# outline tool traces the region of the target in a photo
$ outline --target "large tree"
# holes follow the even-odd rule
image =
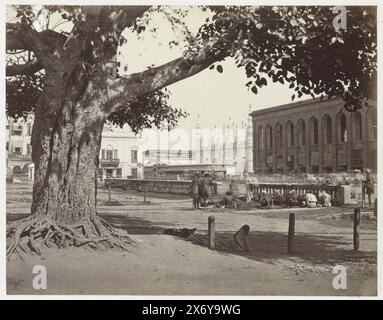
[[[249,80],[246,85],[255,93],[269,81],[287,83],[294,92],[293,98],[307,94],[316,97],[343,97],[345,108],[351,111],[364,106],[370,98],[374,99],[376,94],[376,7],[349,7],[346,12],[335,10],[331,7],[243,7],[235,6],[199,7],[212,13],[195,36],[189,33],[183,21],[188,8],[172,8],[137,6],[44,6],[38,12],[29,6],[18,6],[17,10],[18,22],[6,24],[7,76],[7,111],[9,116],[17,117],[24,115],[26,111],[34,111],[35,117],[32,135],[32,158],[35,165],[35,174],[31,216],[10,226],[7,234],[9,238],[7,254],[30,250],[38,252],[37,238],[48,246],[89,245],[93,247],[118,246],[128,250],[129,236],[119,231],[96,215],[97,176],[101,133],[107,120],[120,125],[127,123],[135,130],[160,124],[164,119],[175,125],[178,117],[186,115],[182,111],[172,108],[166,102],[167,94],[164,87],[189,77],[207,68],[223,71],[219,61],[234,58],[237,66],[244,69]],[[151,25],[151,12],[162,11],[174,26],[180,26],[188,46],[181,57],[168,63],[125,76],[118,76],[118,51],[124,40],[122,34],[127,27],[138,35]],[[48,22],[45,29],[36,30],[34,21],[41,15],[60,14],[63,20],[72,22],[71,32],[56,32]],[[346,29],[342,22],[346,19]]]

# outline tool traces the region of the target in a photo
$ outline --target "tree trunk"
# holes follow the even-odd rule
[[[35,240],[39,241],[40,245],[63,247],[88,245],[96,249],[115,246],[128,251],[130,246],[134,244],[126,232],[117,229],[96,215],[97,179],[100,143],[102,131],[107,115],[103,110],[107,93],[100,89],[96,88],[90,83],[80,91],[62,83],[56,78],[51,84],[47,82],[36,107],[34,125],[32,135],[32,158],[35,165],[35,178],[33,190],[33,201],[31,209],[32,215],[24,220],[17,221],[7,229],[7,257],[14,253],[27,252],[28,247],[30,251],[40,254],[40,250]]]
[[[31,211],[37,217],[46,217],[58,222],[70,225],[85,219],[90,219],[96,215],[97,172],[99,159],[99,149],[105,116],[101,111],[101,107],[87,97],[83,98],[78,102],[73,102],[66,96],[58,96],[53,99],[51,93],[43,92],[36,110],[32,138],[32,156],[35,167],[35,178],[33,192],[33,201]],[[57,104],[57,108],[51,104]]]

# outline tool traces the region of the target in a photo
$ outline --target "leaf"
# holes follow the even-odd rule
[[[258,90],[256,86],[253,86],[251,89],[251,91],[255,94],[257,94]]]
[[[266,86],[267,85],[267,81],[266,78],[261,78],[260,82],[261,82],[262,85]]]
[[[219,64],[216,68],[219,73],[222,73],[223,71],[223,67],[220,65]]]
[[[215,68],[215,65],[213,64],[208,68],[211,70]]]
[[[306,21],[304,19],[300,17],[299,19],[298,17],[298,21],[302,24],[306,24]]]

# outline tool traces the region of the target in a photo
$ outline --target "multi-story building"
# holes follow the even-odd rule
[[[246,164],[246,142],[247,144],[246,136],[248,128],[243,122],[240,126],[230,123],[232,124],[222,126],[222,128],[215,127],[213,130],[204,130],[197,126],[196,131],[196,135],[198,138],[196,152],[196,158],[199,164],[220,165],[227,166],[230,170],[230,175],[239,175],[246,171],[248,166]]]
[[[140,144],[140,137],[133,133],[127,125],[122,128],[109,126],[105,126],[103,131],[100,152],[99,174],[98,176],[100,180],[107,178],[128,178],[126,177],[136,178],[141,176],[140,169],[137,162],[138,151]]]
[[[225,168],[225,175],[239,175],[248,170],[252,171],[252,165],[247,164],[246,157],[247,151],[252,141],[248,142],[248,126],[243,123],[239,126],[232,123],[219,127],[215,126],[213,129],[201,128],[197,122],[197,126],[193,130],[191,136],[191,149],[150,149],[142,152],[142,162],[145,167],[145,177],[148,177],[150,170],[176,173],[181,176],[189,176],[184,174],[185,170],[189,172],[197,171],[201,168]]]
[[[121,128],[114,127],[106,125],[103,130],[100,150],[99,179],[102,180],[108,177],[123,178],[140,176],[140,169],[137,163],[137,155],[140,142],[140,138],[131,131],[128,126]],[[19,120],[8,119],[6,127],[7,171],[7,175],[11,175],[16,178],[27,179],[33,180],[34,174],[34,165],[31,158],[32,147],[31,146],[31,138],[33,123],[33,115],[31,114],[25,119],[17,119]]]
[[[7,171],[7,175],[12,175],[18,178],[27,179],[33,179],[34,173],[34,168],[31,157],[32,148],[31,145],[31,138],[33,122],[33,116],[29,115],[26,119],[17,119],[19,120],[8,119],[6,126],[6,153]]]
[[[148,165],[157,165],[161,164],[172,165],[177,165],[196,164],[197,159],[195,150],[169,150],[154,149],[150,150],[145,150],[142,155],[143,162],[145,166]]]
[[[272,173],[305,172],[318,173],[369,169],[376,170],[377,162],[377,122],[376,107],[372,106],[363,108],[354,112],[347,112],[344,108],[342,99],[333,99],[315,100],[311,99],[303,101],[258,110],[251,113],[253,120],[253,164],[255,173]]]

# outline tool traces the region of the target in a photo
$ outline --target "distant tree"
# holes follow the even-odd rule
[[[26,111],[34,111],[35,117],[32,138],[32,158],[35,165],[35,174],[31,217],[11,225],[8,230],[8,254],[25,249],[24,241],[32,251],[39,252],[35,238],[48,246],[88,245],[95,248],[115,246],[128,250],[129,237],[96,215],[97,174],[101,133],[106,120],[122,126],[125,122],[136,132],[145,127],[158,126],[165,120],[173,126],[186,113],[167,105],[168,92],[163,88],[194,75],[207,68],[225,72],[219,61],[230,58],[234,59],[237,66],[243,68],[249,80],[246,85],[255,93],[270,81],[288,84],[295,92],[292,99],[307,94],[314,96],[340,96],[345,102],[345,107],[351,111],[361,107],[376,95],[376,7],[347,7],[347,29],[334,28],[333,22],[337,14],[331,7],[264,7],[234,6],[200,7],[203,11],[210,10],[213,14],[200,28],[197,35],[193,37],[188,33],[184,23],[186,8],[168,8],[166,16],[175,28],[180,26],[189,45],[183,56],[165,64],[125,76],[118,75],[118,51],[123,42],[122,32],[128,27],[138,35],[151,26],[151,11],[162,11],[164,7],[128,6],[43,6],[38,12],[29,6],[16,6],[19,22],[6,24],[7,76],[7,115],[14,117],[23,116]],[[45,14],[48,22],[52,14],[60,14],[63,21],[70,21],[73,25],[71,32],[57,32],[47,24],[44,30],[36,31],[34,21]]]

